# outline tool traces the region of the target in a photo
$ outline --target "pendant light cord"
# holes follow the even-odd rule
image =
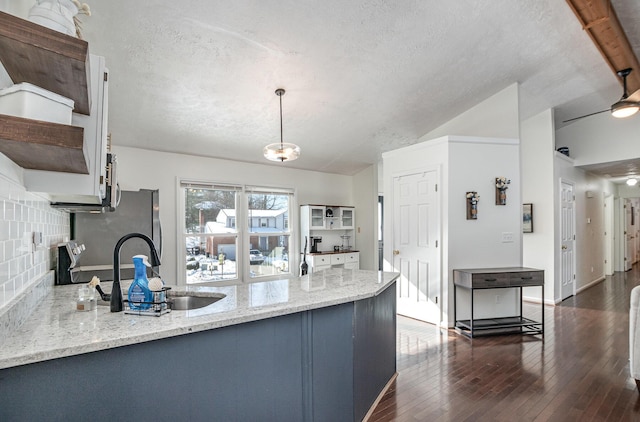
[[[283,148],[283,126],[282,107],[282,95],[284,93],[281,93],[280,95],[279,93],[280,105],[280,122],[281,140],[281,148]]]

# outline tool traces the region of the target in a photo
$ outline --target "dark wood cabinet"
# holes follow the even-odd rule
[[[74,112],[89,115],[91,108],[89,77],[90,73],[88,46],[87,42],[0,11],[0,61],[14,83],[28,82],[32,84],[74,100]],[[0,134],[0,151],[22,168],[84,174],[89,174],[83,148],[84,128],[5,115],[0,115],[2,127]]]
[[[453,271],[454,281],[454,326],[456,331],[468,337],[483,335],[510,334],[515,333],[532,335],[539,334],[544,335],[544,271],[532,268],[516,267],[506,267],[504,268],[467,269],[457,269]],[[474,291],[482,289],[497,289],[499,288],[513,288],[518,289],[519,299],[519,315],[504,317],[474,319]],[[536,321],[522,315],[522,287],[541,286],[541,306],[542,314],[541,321]],[[470,319],[457,320],[457,291],[458,287],[470,291]]]

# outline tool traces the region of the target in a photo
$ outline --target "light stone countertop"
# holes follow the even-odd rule
[[[213,296],[222,293],[227,297],[203,308],[186,311],[173,310],[159,317],[132,315],[123,312],[111,313],[108,306],[98,306],[96,310],[82,312],[75,309],[78,285],[55,286],[36,308],[31,316],[2,342],[0,349],[0,369],[107,349],[238,324],[370,298],[382,292],[398,278],[398,273],[358,270],[330,269],[300,277],[293,277],[269,281],[217,287],[173,286],[171,292]],[[100,283],[106,294],[111,291],[111,283]]]

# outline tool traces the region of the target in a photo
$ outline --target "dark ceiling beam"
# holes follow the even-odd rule
[[[634,69],[627,78],[628,93],[634,93],[640,89],[640,64],[631,46],[614,10],[610,0],[566,0],[584,29],[592,40],[615,75],[620,70],[628,68]],[[621,84],[622,80],[618,78]]]

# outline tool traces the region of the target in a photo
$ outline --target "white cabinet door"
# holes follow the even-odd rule
[[[354,229],[355,223],[354,208],[340,208],[340,221],[341,227],[339,228],[346,229]]]
[[[309,229],[325,229],[325,207],[317,206],[309,206]]]
[[[344,254],[345,256],[345,261],[344,268],[347,269],[359,269],[359,252],[350,252]]]

